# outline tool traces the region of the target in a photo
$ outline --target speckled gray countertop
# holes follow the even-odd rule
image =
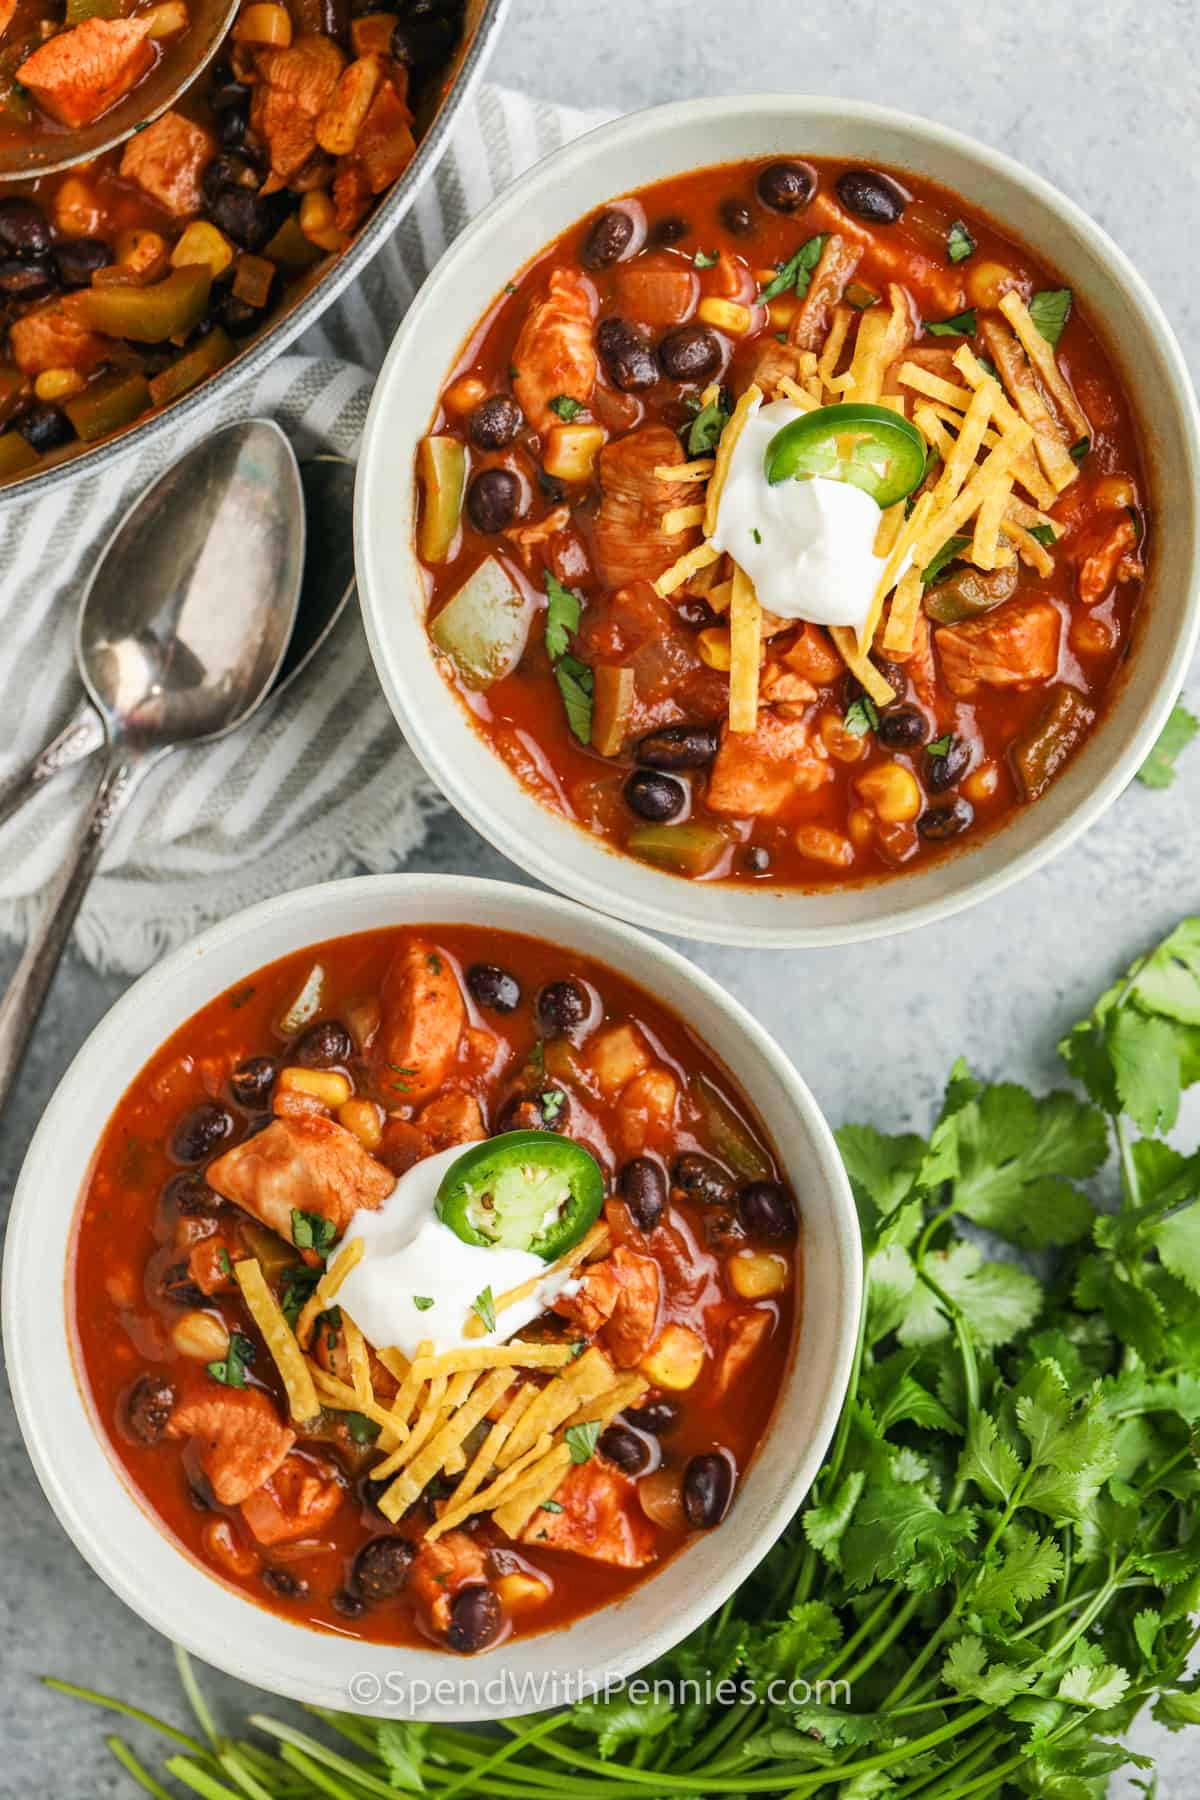
[[[498,79],[577,106],[625,109],[696,94],[787,88],[890,102],[961,128],[1016,156],[1064,188],[1116,237],[1154,286],[1200,374],[1196,254],[1200,41],[1186,0],[1004,0],[986,7],[964,0],[921,9],[848,0],[829,10],[772,0],[724,7],[715,0],[556,0],[554,7],[518,0],[490,71]],[[1054,1043],[1116,969],[1187,910],[1200,909],[1200,838],[1195,829],[1200,749],[1173,790],[1156,794],[1134,786],[1084,842],[1018,889],[944,926],[886,944],[788,957],[684,945],[685,949],[754,1011],[793,1056],[833,1121],[865,1116],[895,1130],[910,1121],[923,1127],[951,1060],[963,1052],[980,1072],[1047,1085],[1057,1078]],[[34,1679],[42,1670],[116,1690],[147,1709],[182,1719],[169,1650],[94,1578],[57,1526],[32,1476],[5,1397],[0,1403],[0,1795],[29,1800],[91,1800],[135,1791],[105,1755],[99,1718],[43,1692]],[[6,1207],[31,1130],[64,1066],[124,984],[69,960],[61,972],[15,1102],[0,1134],[0,1204]],[[423,847],[415,866],[520,878],[465,826],[447,818]],[[1162,1755],[1162,1793],[1172,1800],[1200,1800],[1200,1744],[1147,1730]],[[253,1696],[214,1678],[213,1690],[241,1716]],[[12,967],[13,948],[0,947],[0,978]]]

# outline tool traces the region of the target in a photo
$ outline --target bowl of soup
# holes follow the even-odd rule
[[[17,1410],[38,1475],[63,1525],[97,1572],[144,1618],[206,1660],[253,1683],[318,1705],[364,1704],[454,1718],[503,1715],[515,1690],[486,1688],[487,1675],[541,1682],[542,1706],[567,1698],[548,1677],[566,1669],[603,1686],[679,1640],[744,1578],[803,1500],[827,1446],[846,1386],[857,1326],[862,1268],[853,1200],[830,1132],[797,1072],[750,1016],[682,958],[621,925],[555,898],[495,883],[417,876],[362,879],[284,896],[207,932],[146,975],[96,1029],[47,1108],[18,1185],[5,1257],[5,1347]]]
[[[1178,347],[1154,300],[1118,248],[1067,199],[1005,157],[930,123],[850,102],[769,97],[688,102],[624,119],[557,153],[478,219],[437,270],[398,334],[372,403],[358,486],[359,586],[377,666],[403,731],[440,785],[476,828],[543,881],[635,921],[730,943],[812,945],[906,929],[985,897],[1042,863],[1099,816],[1139,766],[1174,699],[1196,638],[1196,405]]]

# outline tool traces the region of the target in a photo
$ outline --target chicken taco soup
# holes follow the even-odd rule
[[[966,199],[914,176],[840,162],[788,159],[707,168],[621,197],[581,220],[513,278],[468,341],[418,449],[418,541],[432,650],[484,739],[530,792],[614,848],[683,877],[810,888],[893,875],[970,844],[1039,799],[1091,732],[1131,644],[1149,542],[1142,467],[1132,407],[1080,296]]]
[[[300,1623],[386,1643],[431,1643],[465,1653],[573,1619],[629,1591],[701,1532],[722,1528],[784,1378],[801,1300],[798,1208],[749,1102],[684,1022],[612,970],[530,938],[469,927],[386,929],[330,942],[271,965],[188,1020],[139,1075],[109,1123],[80,1204],[71,1277],[77,1356],[98,1424],[125,1476],[166,1531],[193,1559],[251,1599]]]

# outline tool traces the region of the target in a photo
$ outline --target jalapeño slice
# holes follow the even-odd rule
[[[926,443],[920,431],[908,420],[886,408],[866,403],[848,403],[820,407],[788,423],[770,439],[765,455],[764,470],[769,484],[776,485],[793,478],[823,477],[856,486],[870,495],[884,509],[907,497],[921,481],[926,465]]]
[[[436,1216],[465,1242],[476,1246],[527,1250],[551,1263],[573,1247],[596,1220],[604,1199],[604,1180],[599,1166],[587,1150],[568,1139],[544,1132],[527,1130],[505,1133],[468,1149],[444,1174],[435,1201]]]

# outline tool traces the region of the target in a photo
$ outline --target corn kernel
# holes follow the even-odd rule
[[[177,35],[187,28],[189,21],[188,9],[182,0],[163,0],[158,4],[139,14],[139,18],[149,26],[147,34],[150,39],[158,41]]]
[[[320,189],[304,194],[299,210],[298,219],[301,231],[309,241],[326,250],[336,250],[341,247],[343,239],[336,226],[334,205],[328,194]]]
[[[740,1297],[750,1300],[757,1300],[778,1294],[786,1287],[789,1277],[789,1266],[786,1258],[773,1252],[742,1250],[729,1259],[727,1266],[731,1285]]]
[[[691,1387],[699,1377],[705,1361],[706,1351],[704,1342],[688,1327],[672,1323],[666,1326],[642,1362],[641,1371],[657,1386],[680,1392]]]
[[[445,390],[444,403],[449,410],[459,414],[467,414],[473,411],[487,398],[489,391],[487,384],[477,376],[461,376]]]
[[[836,868],[849,868],[854,862],[854,848],[848,838],[826,827],[815,825],[804,825],[796,830],[794,838],[795,847],[803,855]]]
[[[702,660],[711,668],[720,671],[728,672],[731,665],[731,647],[729,630],[724,627],[710,627],[699,632],[697,639],[697,647]]]
[[[602,1093],[606,1095],[617,1093],[637,1075],[649,1067],[650,1053],[640,1033],[628,1022],[602,1030],[593,1038],[587,1052],[589,1064]]]
[[[705,296],[697,306],[697,316],[704,322],[735,336],[745,335],[749,330],[753,321],[752,309],[741,303],[713,296]]]
[[[847,821],[849,835],[852,842],[859,849],[865,848],[870,842],[874,834],[874,817],[867,809],[859,807],[852,810]]]
[[[270,0],[255,0],[240,12],[232,33],[236,42],[245,45],[277,47],[289,47],[292,41],[293,31],[291,16],[287,8]]]
[[[999,771],[995,762],[985,762],[967,776],[962,783],[962,791],[971,801],[977,803],[988,799],[994,795],[999,785]]]
[[[206,1362],[219,1360],[226,1355],[229,1344],[228,1332],[222,1320],[214,1314],[198,1310],[188,1310],[174,1322],[171,1333],[172,1343],[178,1353],[195,1360]]]
[[[548,474],[563,481],[581,483],[590,479],[596,457],[604,442],[605,434],[599,425],[561,424],[550,428],[547,437],[543,465]]]
[[[348,1078],[340,1072],[310,1069],[305,1067],[290,1065],[281,1070],[278,1086],[285,1092],[295,1093],[312,1097],[335,1111],[352,1097],[352,1089]]]
[[[544,1604],[550,1595],[550,1589],[543,1581],[523,1572],[515,1572],[503,1576],[496,1581],[495,1586],[498,1597],[506,1611]]]
[[[102,218],[101,208],[93,188],[79,176],[72,175],[65,178],[54,194],[53,203],[55,224],[61,234],[68,237],[93,236],[99,231]]]
[[[208,221],[196,220],[187,225],[171,253],[171,265],[177,268],[187,265],[202,265],[210,268],[214,277],[218,277],[231,265],[235,253],[233,247],[220,231]]]
[[[669,1125],[674,1117],[678,1096],[678,1084],[669,1070],[660,1067],[649,1069],[633,1079],[621,1095],[620,1108],[625,1124],[644,1117],[645,1123],[652,1125]]]
[[[1128,477],[1121,475],[1109,475],[1098,481],[1095,486],[1095,498],[1102,507],[1118,510],[1133,508],[1136,504],[1136,494],[1133,484]]]
[[[1069,639],[1072,649],[1085,656],[1103,654],[1111,650],[1116,640],[1116,631],[1114,625],[1102,617],[1091,615],[1074,618],[1070,626]]]
[[[826,712],[821,715],[818,728],[821,740],[829,754],[839,761],[849,764],[861,760],[867,753],[869,746],[865,736],[856,736],[846,729],[840,716],[832,712]]]
[[[768,302],[768,310],[771,328],[775,330],[785,330],[791,323],[799,309],[799,303],[795,298],[788,296],[779,296]]]
[[[965,275],[967,294],[973,306],[991,309],[997,308],[1001,299],[1009,291],[1019,289],[1020,283],[1018,276],[1006,266],[991,260],[972,262]]]
[[[337,1111],[338,1122],[353,1133],[368,1151],[376,1151],[382,1140],[382,1123],[381,1110],[375,1102],[364,1098],[351,1098],[340,1105]]]
[[[888,761],[869,769],[856,779],[855,787],[882,821],[892,824],[906,823],[916,819],[921,809],[922,799],[920,787],[912,772],[899,763]]]
[[[35,378],[34,389],[36,397],[41,401],[55,403],[74,396],[82,391],[86,384],[85,378],[79,371],[69,368],[55,368],[44,371]]]

